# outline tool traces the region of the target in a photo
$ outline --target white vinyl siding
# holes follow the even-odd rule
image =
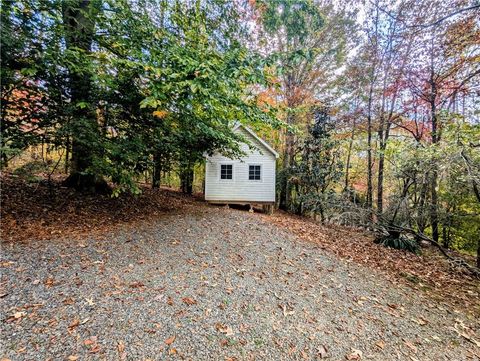
[[[219,154],[215,154],[206,158],[205,195],[205,200],[210,201],[255,202],[275,202],[275,176],[276,156],[241,127],[235,131],[241,132],[257,149],[250,149],[247,144],[243,144],[241,148],[247,155],[243,157],[239,160],[235,159],[230,159]],[[221,179],[221,164],[232,164],[232,180]],[[255,180],[249,179],[250,171],[250,166],[260,166],[260,180]]]

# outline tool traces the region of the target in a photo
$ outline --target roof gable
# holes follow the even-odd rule
[[[244,130],[249,134],[265,148],[277,158],[279,157],[279,154],[265,141],[261,138],[252,130],[248,127],[242,124],[238,123],[234,126],[233,131],[234,131],[240,128]]]

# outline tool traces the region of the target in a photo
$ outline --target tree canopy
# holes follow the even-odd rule
[[[133,177],[153,164],[180,162],[190,167],[207,153],[217,151],[239,155],[238,136],[231,131],[233,122],[260,122],[279,125],[271,108],[258,103],[256,89],[269,84],[266,61],[249,50],[241,40],[238,11],[234,6],[221,2],[115,1],[7,2],[2,4],[2,46],[2,96],[4,100],[2,110],[2,157],[5,161],[13,154],[44,139],[59,147],[67,147],[71,153],[70,183],[80,189],[96,186],[106,176],[118,185],[114,191],[137,191]]]

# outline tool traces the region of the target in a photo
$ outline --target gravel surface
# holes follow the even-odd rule
[[[178,214],[163,216],[155,223],[117,232],[104,239],[88,239],[3,245],[1,260],[1,329],[0,356],[12,360],[153,360],[176,359],[199,360],[406,360],[477,360],[480,352],[475,343],[467,339],[478,321],[444,308],[405,287],[396,285],[374,271],[339,259],[264,222],[261,217],[244,211],[199,205]]]

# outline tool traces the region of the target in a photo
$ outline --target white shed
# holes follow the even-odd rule
[[[239,124],[234,127],[234,132],[241,132],[244,137],[253,145],[253,149],[246,144],[242,144],[241,149],[247,154],[240,159],[231,159],[219,154],[215,154],[206,158],[205,191],[205,200],[210,203],[231,204],[254,204],[273,205],[275,201],[276,169],[276,158],[278,158],[278,153],[269,145],[246,126]]]

